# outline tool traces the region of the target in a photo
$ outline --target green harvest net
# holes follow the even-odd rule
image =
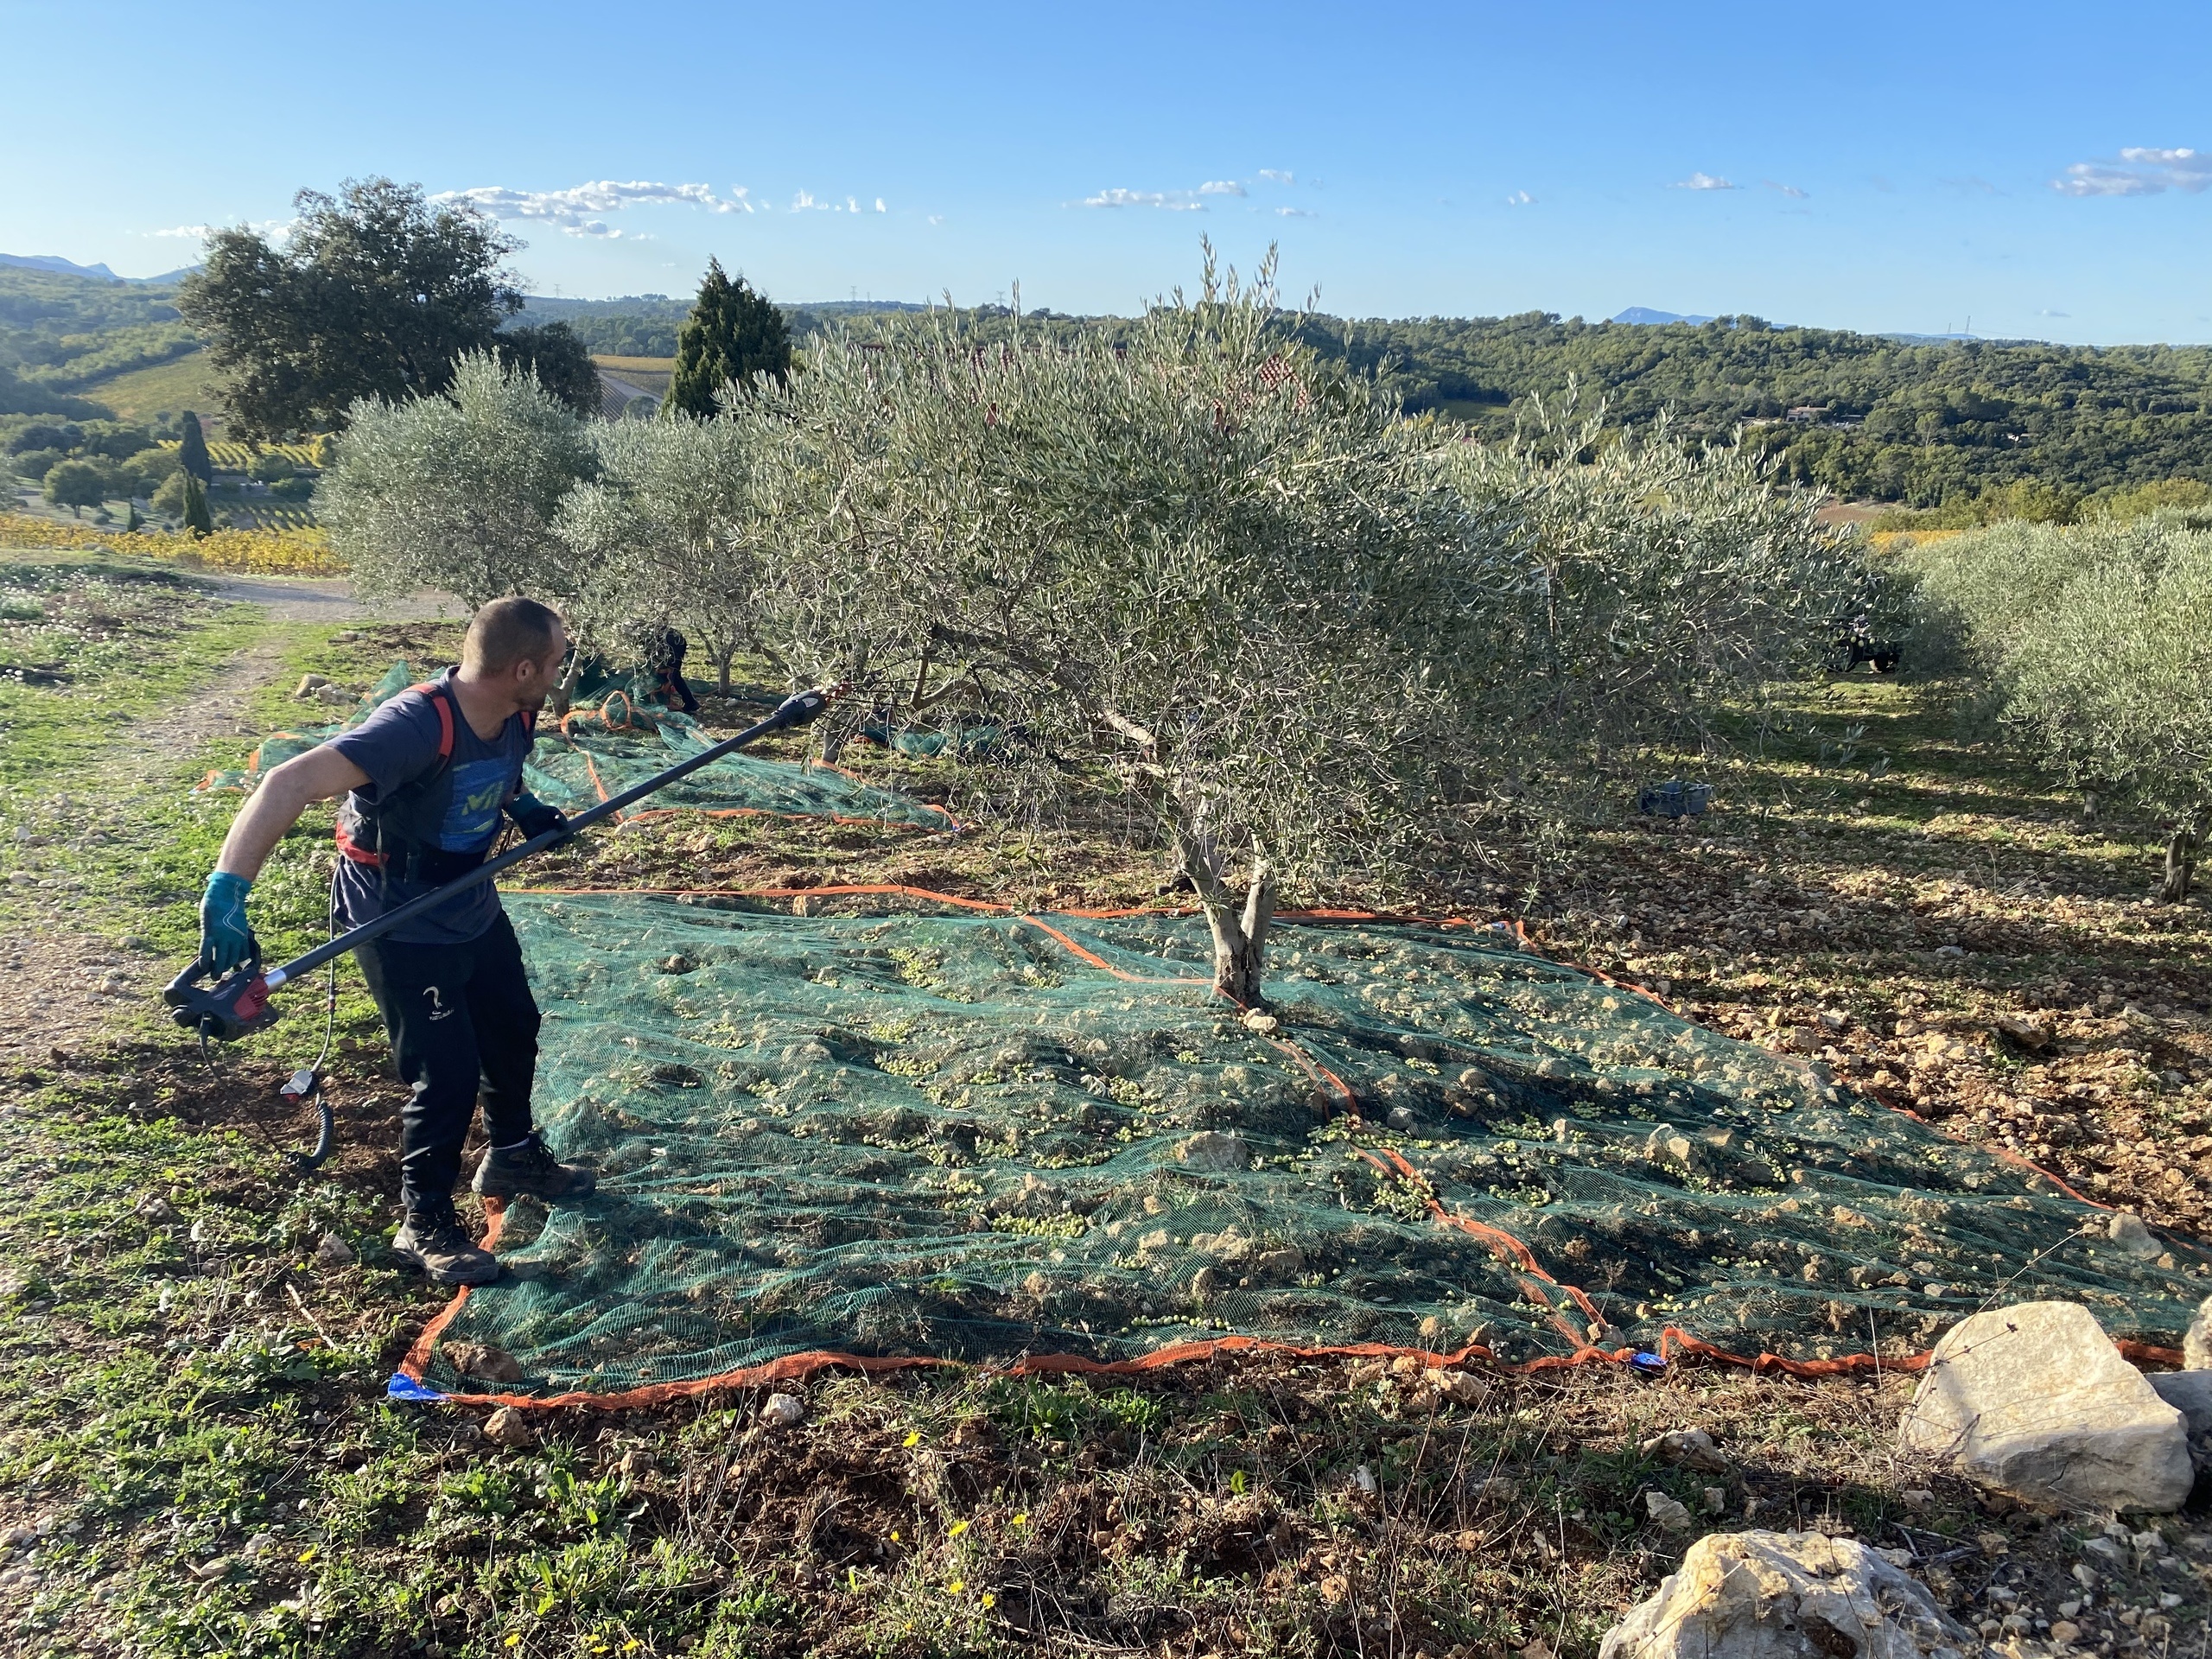
[[[594,686],[602,701],[576,709],[563,721],[543,716],[524,777],[526,788],[545,802],[573,815],[711,746],[715,740],[689,715],[647,705],[647,693],[635,683],[599,676]],[[671,810],[831,817],[940,829],[952,826],[944,810],[829,766],[772,760],[737,753],[701,769],[622,816],[627,819]],[[418,682],[404,662],[398,662],[340,721],[274,734],[263,741],[241,769],[209,771],[194,792],[248,790],[265,772],[365,720],[382,703]]]
[[[1605,1345],[1657,1344],[1669,1325],[1728,1351],[1804,1359],[1916,1351],[1991,1297],[2080,1300],[2117,1336],[2172,1340],[2206,1289],[2196,1261],[2142,1262],[2102,1238],[2102,1215],[2037,1175],[1827,1084],[1814,1069],[1693,1026],[1641,996],[1526,953],[1497,931],[1357,921],[1286,923],[1270,945],[1272,1031],[1211,995],[1203,923],[1164,916],[1086,919],[994,913],[772,914],[732,896],[510,894],[546,1015],[538,1115],[555,1148],[601,1171],[601,1192],[579,1207],[512,1206],[500,1247],[512,1274],[465,1298],[420,1369],[433,1386],[465,1389],[454,1344],[491,1344],[516,1356],[532,1390],[605,1393],[725,1376],[797,1353],[1121,1361],[1230,1333],[1306,1347],[1370,1343],[1450,1352],[1477,1340],[1509,1363],[1584,1349],[1595,1311]]]
[[[694,720],[676,711],[637,707],[625,694],[614,693],[596,709],[576,712],[558,724],[543,724],[524,774],[525,787],[541,799],[573,814],[710,747],[716,740]],[[943,810],[897,791],[875,786],[831,766],[772,760],[739,753],[724,758],[661,790],[620,816],[628,820],[673,810],[828,817],[935,829],[953,828],[953,820]]]

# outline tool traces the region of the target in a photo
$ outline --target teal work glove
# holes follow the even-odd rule
[[[225,974],[251,960],[256,950],[246,912],[246,900],[252,886],[251,880],[219,870],[210,874],[200,906],[201,931],[200,959],[218,974]]]

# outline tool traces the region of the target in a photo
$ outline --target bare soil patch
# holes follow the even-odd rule
[[[352,582],[345,578],[228,575],[207,578],[207,587],[223,598],[265,607],[272,620],[342,624],[354,622],[391,622],[431,619],[467,613],[460,601],[449,595],[424,594],[399,599],[356,597]]]

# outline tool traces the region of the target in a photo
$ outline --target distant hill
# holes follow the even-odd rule
[[[89,266],[80,265],[57,256],[25,256],[0,254],[0,265],[99,277],[111,281],[120,280],[105,263]]]
[[[1535,394],[1554,400],[1573,382],[1587,411],[1603,405],[1609,425],[1636,426],[1669,410],[1679,429],[1722,441],[1740,429],[1791,477],[1851,499],[1942,506],[2002,491],[2037,493],[2045,505],[2177,478],[2212,483],[2212,347],[2144,346],[2100,348],[1775,326],[1752,315],[1707,318],[1633,306],[1606,322],[1537,312],[1492,318],[1345,319],[1313,315],[1282,321],[1318,353],[1380,378],[1410,413],[1453,420],[1484,440],[1510,437]],[[130,282],[51,256],[0,257],[0,416],[133,414],[214,404],[207,362],[162,283]],[[658,394],[690,297],[644,293],[601,301],[530,296],[518,321],[567,321],[613,379]],[[835,325],[899,330],[931,308],[917,302],[846,300],[784,304],[794,337]],[[1079,318],[1036,310],[1021,326],[1053,334],[1129,327],[1126,317]],[[988,336],[1014,326],[1003,306],[958,310],[957,323]]]
[[[0,254],[0,266],[41,270],[97,278],[113,283],[125,283],[151,285],[173,285],[198,267],[187,267],[152,277],[133,278],[117,276],[105,263],[82,266],[56,255],[27,256]]]
[[[929,303],[892,301],[849,300],[791,303],[779,302],[787,314],[795,312],[825,317],[843,317],[879,314],[902,314],[925,313],[937,308]]]
[[[173,289],[155,284],[124,282],[81,270],[59,270],[17,261],[0,264],[0,414],[99,415],[102,410],[79,395],[93,382],[175,359],[194,351],[199,343],[172,304]]]
[[[537,296],[526,296],[524,311],[514,320],[520,324],[564,321],[595,355],[632,359],[672,357],[677,350],[677,330],[690,311],[691,299],[651,294],[600,300],[585,300]],[[871,315],[898,315],[925,312],[931,308],[915,302],[842,301],[779,303],[793,337],[804,339],[830,321],[849,321]]]
[[[1629,307],[1611,319],[1613,323],[1637,326],[1657,326],[1673,324],[1700,326],[1714,320],[1711,315],[1676,314],[1640,307]]]
[[[195,410],[212,434],[220,427],[224,413],[222,396],[214,368],[204,351],[194,350],[170,360],[92,380],[82,387],[80,396],[98,401],[124,420],[145,421],[163,411]]]
[[[1587,321],[1535,312],[1490,319],[1308,320],[1300,331],[1316,350],[1382,376],[1414,411],[1433,410],[1496,437],[1511,434],[1531,393],[1557,398],[1573,379],[1589,410],[1602,403],[1612,424],[1637,425],[1668,410],[1682,429],[1720,438],[1742,427],[1754,446],[1777,455],[1787,475],[1850,498],[1936,506],[2021,485],[2074,499],[2179,477],[2212,483],[2212,346],[2137,346],[2096,348],[1975,339],[1930,340],[1773,324],[1749,315],[1717,319],[1727,327]]]
[[[2044,343],[2025,337],[1995,339],[1963,333],[1927,334],[1889,332],[1879,337],[1910,345],[1935,344],[1972,341],[1997,345],[2040,344]]]

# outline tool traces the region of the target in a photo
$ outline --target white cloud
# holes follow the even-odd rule
[[[795,193],[790,209],[793,213],[810,211],[830,213],[847,213],[857,214],[866,212],[887,213],[887,208],[882,198],[876,198],[872,210],[861,207],[856,196],[849,195],[841,202],[817,199],[810,192],[803,189]]]
[[[1171,211],[1206,211],[1204,204],[1195,199],[1197,193],[1186,190],[1166,192],[1135,190],[1117,187],[1108,188],[1084,200],[1083,207],[1096,208],[1148,207]]]
[[[1288,170],[1268,168],[1257,169],[1257,176],[1273,182],[1286,185],[1294,185],[1295,181],[1294,174]]]
[[[1201,184],[1198,190],[1199,195],[1224,195],[1243,198],[1248,194],[1243,182],[1233,181],[1210,181]]]
[[[2070,313],[2064,311],[2047,308],[2039,311],[2037,315],[2044,317],[2063,319],[2070,318]]]
[[[706,184],[601,181],[563,190],[538,192],[519,191],[502,187],[480,187],[435,194],[433,201],[468,205],[496,219],[548,222],[569,235],[611,238],[648,239],[638,232],[617,231],[595,216],[639,205],[667,204],[702,207],[717,213],[753,213],[746,188],[735,188],[728,197],[717,197]]]
[[[1807,199],[1808,193],[1796,186],[1771,180],[1761,180],[1763,187],[1777,192],[1788,197],[1797,200]]]
[[[224,227],[204,225],[184,225],[138,233],[151,238],[200,240],[203,241]],[[281,241],[286,238],[298,220],[293,218],[273,219],[245,222],[244,228],[269,238]]]
[[[1537,199],[1525,190],[1516,190],[1508,194],[1505,200],[1507,205],[1514,207],[1534,205]]]
[[[927,223],[933,226],[940,225],[944,222],[944,216],[941,214],[933,214],[927,216]]]
[[[1319,214],[1312,211],[1298,207],[1284,206],[1276,207],[1274,211],[1278,217],[1318,218]]]
[[[1734,190],[1739,188],[1724,177],[1708,175],[1701,171],[1695,171],[1687,179],[1677,181],[1669,188],[1695,191],[1719,191]]]
[[[2068,167],[2063,176],[2051,181],[2051,187],[2062,194],[2079,198],[2106,196],[2135,196],[2161,194],[2170,189],[2194,194],[2212,188],[2212,153],[2185,148],[2129,147],[2120,150],[2117,162],[2079,162]]]

